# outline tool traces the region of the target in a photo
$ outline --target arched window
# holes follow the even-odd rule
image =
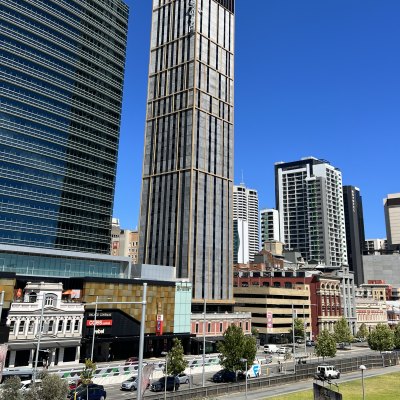
[[[49,306],[53,306],[57,299],[57,296],[54,294],[46,294],[45,301],[45,305]]]
[[[37,300],[37,293],[35,292],[31,292],[29,295],[29,302],[31,303],[35,303]]]

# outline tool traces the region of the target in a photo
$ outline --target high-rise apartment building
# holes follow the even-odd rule
[[[232,258],[233,226],[232,209],[233,175],[233,118],[234,88],[233,84],[234,48],[234,0],[177,0],[173,1],[153,0],[151,44],[141,202],[139,252],[139,263],[176,266],[177,277],[192,279],[194,299],[232,300]]]
[[[300,251],[306,261],[313,260],[327,265],[336,266],[347,265],[347,253],[341,172],[326,161],[317,159],[313,157],[308,157],[297,161],[285,163],[275,163],[276,205],[279,212],[280,240],[285,243],[287,249]]]
[[[364,283],[363,258],[363,250],[365,241],[364,224],[362,201],[362,198],[359,189],[353,186],[343,186],[343,197],[346,233],[346,243],[349,269],[354,273],[355,284],[359,285]]]
[[[233,189],[233,217],[234,221],[243,221],[239,224],[247,226],[247,239],[245,236],[245,231],[242,230],[241,234],[242,238],[242,248],[244,243],[249,249],[245,252],[249,255],[247,259],[242,259],[242,263],[246,263],[254,260],[254,255],[258,253],[260,249],[259,240],[259,215],[258,194],[256,190],[246,188],[243,184],[239,185],[235,185]],[[240,259],[240,248],[236,245],[238,244],[235,240],[234,245],[234,261]]]
[[[234,248],[233,257],[233,264],[247,264],[249,261],[249,242],[248,221],[241,219],[233,219],[233,250]]]
[[[262,209],[260,212],[261,237],[261,243],[269,242],[278,241],[280,240],[279,231],[279,212],[275,209]]]
[[[388,194],[387,198],[384,201],[384,208],[386,225],[387,239],[387,245],[389,250],[400,250],[400,192],[395,194]]]
[[[372,254],[381,252],[381,253],[387,250],[387,240],[385,239],[366,239],[364,243],[364,251],[362,251],[366,254]]]
[[[109,254],[111,226],[119,134],[127,31],[128,7],[120,0],[99,0],[95,1],[77,0],[2,0],[0,18],[0,58],[1,62],[0,77],[0,244],[26,246]]]

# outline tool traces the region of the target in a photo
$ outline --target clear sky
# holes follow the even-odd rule
[[[342,171],[344,184],[360,187],[363,198],[366,237],[386,237],[383,209],[383,199],[387,194],[400,192],[400,0],[236,0],[235,117],[235,184],[241,183],[242,170],[246,186],[259,190],[260,208],[274,207],[274,162],[279,161],[291,161],[310,155],[328,160]],[[151,0],[126,0],[130,8],[130,16],[125,83],[114,216],[120,219],[122,227],[132,229],[137,228],[139,212],[151,17]]]

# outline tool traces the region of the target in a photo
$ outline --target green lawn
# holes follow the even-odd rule
[[[364,379],[365,389],[365,399],[370,400],[392,400],[400,398],[400,373],[393,373],[390,374],[374,377]],[[343,394],[343,400],[361,400],[362,396],[362,392],[361,379],[340,384],[339,388],[341,393]],[[313,400],[313,395],[312,390],[310,391],[303,391],[281,396],[276,396],[268,399],[277,400]]]

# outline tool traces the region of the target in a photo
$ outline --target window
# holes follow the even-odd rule
[[[25,321],[20,321],[18,332],[21,333],[23,333],[25,328]]]
[[[223,324],[224,323],[220,322],[220,332],[224,331],[223,330]]]
[[[79,326],[80,322],[79,320],[75,320],[74,325],[74,332],[78,332],[79,330]]]
[[[199,325],[197,322],[195,325],[195,333],[199,333]]]
[[[29,324],[28,329],[28,333],[33,333],[34,329],[34,321],[30,321]]]
[[[212,332],[211,331],[211,323],[208,323],[208,333]]]
[[[35,292],[31,292],[29,295],[29,302],[31,303],[35,303],[37,300],[37,294]]]
[[[15,321],[11,321],[10,324],[10,333],[14,333],[15,327]]]
[[[53,306],[54,303],[56,299],[57,298],[53,295],[47,295],[45,299],[45,305],[49,306]]]
[[[71,330],[72,321],[69,319],[68,321],[67,319],[66,326],[66,332],[70,332]]]
[[[62,332],[63,330],[63,322],[61,319],[58,324],[58,332]]]
[[[246,322],[246,331],[250,330],[249,329],[249,322]]]
[[[48,333],[52,333],[53,332],[54,324],[54,320],[50,320],[48,324]]]

